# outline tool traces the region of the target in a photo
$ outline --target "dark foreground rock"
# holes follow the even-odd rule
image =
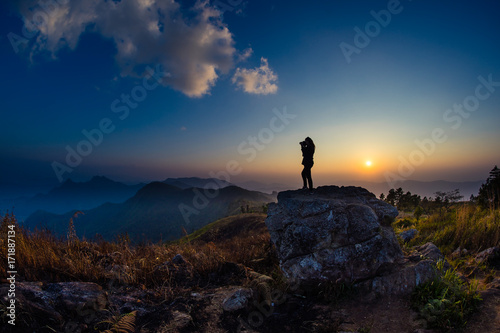
[[[281,268],[289,283],[311,288],[325,282],[332,282],[340,284],[354,284],[379,294],[391,293],[405,293],[411,291],[414,286],[426,281],[435,274],[431,265],[437,260],[431,249],[421,249],[428,252],[433,256],[428,258],[424,255],[414,256],[414,260],[405,259],[391,225],[398,212],[394,207],[376,198],[374,194],[360,187],[323,186],[311,192],[302,190],[281,192],[278,196],[278,203],[270,205],[266,223],[271,235],[271,239],[276,246]]]
[[[88,328],[89,324],[94,322],[100,317],[99,314],[109,306],[108,294],[98,285],[94,283],[80,282],[67,282],[53,283],[31,282],[18,282],[15,289],[16,301],[15,322],[15,326],[5,326],[16,332],[26,332],[25,328],[38,329],[44,332],[50,330],[60,332],[77,332]],[[2,302],[7,302],[7,295],[8,285],[0,285],[0,295],[2,295]]]
[[[488,265],[497,269],[500,269],[500,247],[493,247],[485,250],[476,255],[476,258],[475,258],[478,263],[485,263]]]
[[[193,273],[193,266],[181,256],[177,254],[172,260],[160,265],[153,273],[160,279],[167,279],[177,286],[174,292],[171,288],[156,287],[149,289],[141,285],[129,284],[124,280],[117,278],[101,285],[89,282],[17,282],[15,286],[16,299],[14,325],[6,323],[12,318],[3,316],[0,332],[32,332],[43,333],[47,332],[83,333],[111,331],[118,332],[119,320],[131,316],[135,325],[134,332],[149,333],[196,332],[234,332],[243,326],[257,328],[263,326],[263,321],[274,313],[278,295],[280,304],[284,303],[286,298],[284,293],[271,287],[272,278],[254,271],[240,264],[229,262],[223,263],[218,271],[214,271],[201,288],[193,284],[193,280],[200,279],[198,275]],[[0,284],[0,311],[9,301],[8,296],[10,284]],[[166,273],[167,268],[171,274]]]

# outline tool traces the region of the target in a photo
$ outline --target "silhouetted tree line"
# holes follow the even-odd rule
[[[401,211],[413,211],[417,221],[423,213],[429,214],[438,209],[447,211],[453,203],[460,201],[463,197],[458,189],[446,192],[440,191],[435,192],[435,196],[422,198],[418,195],[413,194],[407,190],[406,194],[401,187],[389,190],[388,195],[380,194],[380,199],[385,201],[395,206]],[[481,186],[477,197],[472,195],[469,201],[477,203],[482,209],[498,209],[500,206],[500,170],[496,165],[490,172],[486,182]]]
[[[380,199],[385,201],[396,207],[401,211],[413,211],[418,220],[423,213],[430,213],[438,209],[448,209],[452,203],[457,202],[463,198],[458,189],[446,192],[439,191],[435,193],[435,197],[428,197],[426,196],[422,199],[420,195],[412,194],[410,191],[404,192],[401,187],[397,189],[390,189],[386,197],[382,192]]]
[[[495,209],[499,208],[500,204],[500,169],[496,166],[490,171],[489,176],[484,184],[481,186],[477,197],[473,199],[484,209]]]

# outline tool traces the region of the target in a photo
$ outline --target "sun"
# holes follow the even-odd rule
[[[368,167],[372,166],[372,161],[368,160],[365,162],[366,167],[367,166]]]

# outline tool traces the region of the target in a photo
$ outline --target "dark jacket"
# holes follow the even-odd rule
[[[303,156],[302,165],[307,166],[312,166],[314,163],[313,159],[313,155],[315,151],[315,147],[311,145],[303,145],[301,148],[302,154]]]

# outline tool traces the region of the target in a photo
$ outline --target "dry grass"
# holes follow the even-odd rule
[[[209,274],[218,272],[223,263],[228,262],[240,263],[249,266],[269,256],[269,234],[265,232],[251,232],[222,241],[216,244],[212,242],[186,242],[182,244],[147,244],[131,245],[126,236],[118,237],[116,241],[110,242],[102,240],[92,241],[70,237],[66,239],[56,237],[47,230],[37,230],[31,232],[22,228],[13,215],[8,214],[1,218],[0,231],[0,260],[2,267],[7,267],[7,233],[9,225],[15,225],[16,235],[16,267],[18,274],[27,281],[78,281],[95,282],[103,285],[112,282],[121,285],[143,286],[147,288],[172,288],[187,281],[179,281],[170,270],[161,268],[176,255],[180,254],[190,263],[200,281],[190,281],[191,285],[206,284],[206,278]],[[5,270],[2,270],[0,278],[6,279]]]
[[[500,210],[481,210],[477,207],[469,205],[465,205],[458,208],[456,214],[457,214],[456,221],[457,219],[456,229],[454,236],[454,244],[464,248],[482,250],[500,244]]]
[[[416,228],[419,232],[417,237],[408,244],[409,246],[422,244],[429,241],[433,242],[447,255],[459,247],[473,252],[477,252],[500,244],[500,210],[486,210],[480,209],[477,205],[470,203],[461,203],[457,204],[446,212],[437,212],[429,216],[422,218],[417,222],[415,218],[407,217],[397,221],[393,225],[397,231],[399,229],[404,230],[412,228]]]

